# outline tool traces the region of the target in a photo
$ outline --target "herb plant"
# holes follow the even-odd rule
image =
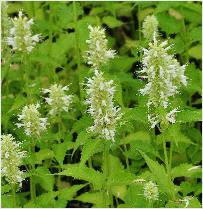
[[[1,161],[1,207],[50,208],[83,207],[118,208],[188,207],[200,208],[202,203],[201,164],[202,157],[201,142],[201,73],[202,57],[201,53],[202,41],[202,2],[156,2],[128,1],[124,2],[66,1],[56,2],[48,1],[1,2],[1,24],[2,112]]]

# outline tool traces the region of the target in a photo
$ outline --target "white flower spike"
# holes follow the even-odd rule
[[[26,156],[26,152],[25,151],[21,151],[20,144],[20,143],[15,142],[15,141],[14,137],[10,134],[6,134],[8,135],[2,135],[1,138],[2,138],[1,143],[1,173],[2,177],[5,177],[6,181],[10,184],[22,186],[22,182],[25,176],[24,177],[24,172],[20,171],[19,167],[22,163],[22,159]]]
[[[154,38],[153,37],[154,33],[157,37],[158,33],[158,25],[159,23],[157,19],[154,15],[150,15],[146,17],[143,22],[143,28],[142,30],[144,37],[145,38],[150,40]]]
[[[54,115],[58,114],[63,111],[68,112],[73,99],[73,95],[66,95],[66,91],[70,90],[69,89],[68,86],[61,87],[63,86],[55,84],[54,84],[52,85],[51,85],[49,89],[43,89],[43,93],[49,93],[49,97],[45,98],[47,104],[49,105],[50,109],[49,113],[50,115]]]
[[[22,123],[18,123],[16,124],[18,128],[23,127],[26,135],[28,136],[32,136],[39,137],[41,133],[45,131],[46,130],[47,122],[47,118],[42,118],[40,113],[37,109],[41,106],[39,104],[33,105],[35,104],[31,104],[24,107],[21,114],[19,115],[18,116],[18,120]]]
[[[108,60],[114,58],[116,54],[116,51],[114,50],[108,49],[108,45],[107,47],[108,42],[105,35],[105,29],[98,26],[96,27],[89,25],[88,28],[90,32],[89,39],[85,41],[88,45],[88,49],[84,57],[87,63],[87,64],[91,65],[94,69],[99,69],[102,63],[103,64],[107,63]]]
[[[158,200],[159,196],[159,193],[157,185],[151,181],[150,181],[144,184],[144,196],[146,200],[150,201],[154,201]]]
[[[89,128],[88,130],[95,133],[99,135],[105,139],[114,141],[115,134],[116,130],[116,126],[118,125],[118,121],[121,119],[122,115],[119,107],[114,106],[113,101],[114,94],[115,90],[115,88],[113,84],[113,80],[107,81],[105,79],[102,72],[95,70],[95,75],[91,78],[88,79],[86,91],[87,93],[87,98],[85,102],[89,107],[87,111],[92,117],[94,120],[94,125]]]
[[[139,90],[142,95],[148,95],[148,100],[147,107],[148,105],[149,114],[148,118],[152,128],[154,128],[157,124],[163,120],[167,121],[170,123],[175,123],[175,115],[178,111],[176,107],[173,111],[170,108],[169,99],[177,94],[179,89],[182,85],[187,86],[187,79],[185,75],[184,76],[186,65],[181,66],[177,60],[173,56],[168,54],[168,50],[172,47],[168,45],[167,41],[161,42],[157,39],[155,35],[153,41],[149,43],[149,49],[143,49],[144,55],[142,61],[143,68],[140,72],[141,76],[144,75],[148,82],[143,89]],[[164,117],[159,114],[159,108],[164,108],[166,113]]]
[[[19,11],[18,15],[19,16],[12,19],[13,27],[10,29],[8,39],[7,37],[7,41],[8,45],[12,46],[12,47],[14,51],[18,51],[25,52],[29,54],[33,49],[37,42],[39,42],[40,38],[40,34],[33,35],[31,30],[31,26],[33,23],[33,19],[28,20],[28,18],[27,17],[23,15],[22,11]]]

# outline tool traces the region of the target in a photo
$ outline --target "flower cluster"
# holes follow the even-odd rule
[[[35,104],[31,104],[24,107],[21,114],[19,115],[18,116],[18,120],[22,123],[18,123],[16,124],[18,128],[23,127],[26,135],[29,136],[34,136],[39,137],[41,133],[42,132],[46,130],[47,122],[47,118],[42,118],[40,117],[41,115],[38,109],[40,106],[39,104],[33,105]]]
[[[147,105],[150,113],[148,117],[152,128],[160,122],[163,121],[167,121],[171,123],[175,123],[175,115],[178,109],[171,110],[167,113],[169,105],[169,98],[173,96],[178,93],[178,88],[182,85],[187,86],[187,79],[185,75],[184,76],[186,65],[181,66],[177,60],[172,55],[168,54],[168,50],[172,47],[168,45],[167,41],[161,42],[154,36],[153,41],[149,43],[149,49],[143,49],[144,55],[142,61],[143,68],[140,72],[142,74],[141,78],[147,78],[148,82],[143,89],[140,89],[140,93],[143,95],[148,95],[149,99]],[[159,114],[161,108],[166,109],[164,115]]]
[[[107,42],[108,44],[108,42],[105,35],[105,29],[98,26],[99,27],[93,27],[90,25],[89,24],[88,28],[90,31],[89,39],[85,41],[88,45],[88,49],[84,57],[88,64],[92,66],[94,68],[98,70],[101,64],[105,64],[109,59],[114,58],[116,54],[115,50],[108,49]]]
[[[21,187],[23,179],[24,179],[24,172],[20,171],[19,167],[22,163],[22,159],[25,157],[26,153],[25,151],[21,151],[20,147],[20,143],[15,142],[14,137],[10,134],[6,135],[2,135],[1,138],[2,138],[1,143],[1,171],[2,177],[5,177],[6,181],[10,182],[9,183],[14,185],[17,184]]]
[[[93,132],[98,134],[105,139],[114,141],[115,133],[116,126],[118,121],[122,116],[121,111],[120,113],[120,108],[114,106],[113,101],[114,94],[115,90],[115,88],[113,84],[113,80],[107,81],[105,79],[102,72],[95,70],[95,73],[93,77],[88,79],[86,92],[87,92],[87,96],[86,103],[89,107],[87,111],[93,118],[94,120],[94,125],[89,128],[89,131]]]
[[[31,26],[33,23],[33,19],[28,20],[28,18],[27,17],[23,15],[22,11],[19,11],[18,15],[19,16],[12,19],[12,23],[13,25],[9,32],[9,36],[7,39],[7,41],[8,45],[12,46],[13,50],[16,50],[24,52],[30,53],[36,44],[40,39],[40,34],[32,35]]]
[[[148,16],[144,19],[142,31],[145,38],[149,40],[153,39],[154,34],[157,35],[159,34],[157,34],[158,32],[158,23],[159,25],[157,18],[153,15],[149,16],[151,15]]]
[[[144,196],[146,200],[153,201],[158,200],[159,194],[158,188],[156,184],[151,181],[150,181],[144,184]]]
[[[1,25],[2,31],[1,29],[2,41],[2,49],[4,49],[7,44],[6,41],[9,34],[9,30],[11,26],[11,19],[9,18],[7,13],[8,5],[5,1],[2,1],[1,4]]]
[[[50,107],[49,115],[55,115],[61,112],[62,111],[68,112],[70,108],[70,104],[72,103],[73,95],[66,95],[66,91],[70,90],[69,89],[68,86],[61,87],[63,86],[55,84],[51,85],[50,89],[43,89],[43,93],[49,93],[49,97],[45,98],[45,99],[47,103]]]

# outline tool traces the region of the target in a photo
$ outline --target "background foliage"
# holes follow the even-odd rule
[[[105,207],[102,190],[105,183],[111,188],[113,199],[112,207],[185,207],[184,203],[177,201],[186,196],[195,196],[190,202],[189,207],[201,207],[201,169],[187,170],[194,166],[201,165],[201,109],[202,23],[202,7],[200,2],[60,2],[10,2],[8,10],[10,17],[16,16],[21,8],[29,18],[33,17],[35,23],[33,29],[34,33],[41,33],[43,38],[24,63],[21,63],[21,57],[18,53],[10,55],[9,51],[1,55],[11,64],[2,66],[2,133],[12,133],[18,141],[22,141],[24,150],[28,150],[29,140],[20,129],[16,129],[17,115],[24,105],[39,101],[43,103],[41,88],[48,88],[52,83],[70,84],[71,93],[75,95],[73,110],[67,114],[61,114],[60,121],[54,121],[46,133],[37,142],[34,153],[29,153],[22,166],[23,171],[30,162],[35,164],[34,176],[37,189],[37,202],[30,201],[29,184],[29,172],[21,190],[16,194],[18,207]],[[188,76],[188,86],[181,89],[181,92],[175,99],[182,112],[178,113],[176,125],[171,125],[167,132],[161,133],[155,129],[151,129],[147,121],[146,97],[139,95],[138,90],[144,86],[145,81],[139,79],[137,74],[140,69],[141,49],[146,43],[142,36],[141,29],[142,20],[149,14],[154,14],[158,18],[161,37],[168,40],[173,46],[172,50],[181,64],[187,63],[186,75]],[[83,85],[91,74],[90,68],[84,63],[82,56],[87,47],[85,40],[88,39],[89,32],[87,27],[89,24],[96,25],[101,25],[105,27],[110,47],[117,50],[118,56],[103,68],[107,77],[114,80],[117,88],[115,102],[124,109],[124,124],[118,131],[116,142],[111,147],[109,161],[110,172],[107,180],[102,172],[104,140],[99,139],[93,140],[86,130],[91,123],[91,119],[85,112],[86,108],[83,102],[85,97]],[[144,199],[142,185],[138,185],[132,182],[140,178],[156,181],[160,192],[159,200],[152,205]],[[171,163],[171,178],[167,175],[164,165],[163,139],[167,141],[167,147],[173,146],[173,151]],[[12,207],[9,185],[2,181],[2,207]],[[29,87],[26,91],[24,80],[25,72],[29,79]],[[48,111],[42,106],[41,110],[45,115]]]

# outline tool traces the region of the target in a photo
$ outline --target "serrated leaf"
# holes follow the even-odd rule
[[[56,160],[58,161],[60,165],[63,165],[63,161],[66,154],[66,151],[72,149],[73,149],[74,145],[74,143],[72,142],[63,142],[65,143],[55,144],[53,145],[52,148],[53,149]]]
[[[202,121],[202,110],[198,109],[200,110],[183,110],[177,114],[177,122],[186,123],[184,122],[189,122]]]
[[[175,142],[178,147],[179,145],[179,143],[191,144],[195,144],[190,140],[192,139],[189,138],[181,132],[180,127],[179,125],[174,125],[172,126],[171,126],[164,132],[157,136],[157,142],[159,143],[163,142],[163,140],[174,142]]]
[[[35,182],[40,184],[42,188],[46,191],[52,191],[54,186],[54,176],[48,174],[52,174],[51,173],[48,168],[44,167],[37,167],[37,169],[35,171]]]
[[[8,184],[4,185],[1,185],[1,194],[3,194],[7,193],[11,190],[11,186]]]
[[[184,163],[184,164],[179,165],[173,168],[171,172],[171,173],[173,177],[173,178],[185,176],[188,177],[200,177],[201,179],[201,167],[199,166],[195,166],[191,164]]]
[[[26,208],[37,208],[35,207],[44,208],[55,208],[56,206],[56,202],[55,198],[58,194],[60,192],[56,191],[57,192],[53,191],[52,192],[44,193],[41,195],[37,197],[35,201],[30,201],[23,206]]]
[[[169,195],[169,198],[174,198],[175,193],[176,193],[174,185],[170,179],[169,175],[167,174],[165,169],[164,166],[155,161],[154,161],[147,156],[147,155],[142,152],[140,152],[145,160],[149,168],[161,191],[167,193],[165,194]]]
[[[65,170],[58,174],[59,175],[71,176],[77,179],[85,180],[86,181],[93,184],[93,185],[95,189],[99,189],[102,188],[103,182],[104,184],[104,179],[103,174],[98,171],[95,170],[91,168],[85,167],[87,166],[82,166],[79,164],[69,164],[64,166]]]
[[[85,193],[84,193],[81,195],[75,198],[77,200],[88,203],[92,203],[93,204],[97,206],[95,207],[101,207],[101,208],[105,207],[104,196],[102,192],[87,192]]]
[[[163,31],[169,34],[177,33],[181,30],[182,26],[182,25],[181,21],[176,20],[176,18],[167,14],[168,13],[159,13],[158,15],[157,13],[158,22],[159,20],[159,25]]]
[[[141,140],[148,142],[152,139],[151,138],[149,132],[145,131],[139,131],[135,133],[133,133],[128,135],[122,139],[121,140],[119,144],[119,145],[126,144],[130,143],[134,141]]]
[[[124,198],[125,205],[124,206],[124,207],[131,208],[139,208],[148,207],[148,204],[145,198],[144,199],[143,190],[143,185],[138,185],[132,184],[128,189]]]
[[[190,38],[193,42],[198,41],[202,42],[202,27],[197,27],[193,28],[190,32]]]
[[[130,120],[139,121],[144,123],[148,123],[147,118],[147,109],[142,107],[137,107],[133,108],[126,108],[123,110],[124,114],[124,117],[127,119],[125,120]]]
[[[102,19],[103,23],[105,23],[109,28],[113,28],[120,27],[123,23],[121,21],[116,19],[115,17],[111,16],[106,16]]]
[[[89,139],[84,145],[82,150],[81,157],[81,165],[84,165],[88,159],[92,157],[95,154],[99,152],[102,152],[104,149],[104,140],[100,139]]]
[[[189,55],[194,58],[198,59],[202,59],[202,46],[201,45],[197,45],[193,47],[188,50]]]
[[[42,164],[42,161],[48,159],[50,159],[54,157],[54,152],[52,150],[48,149],[44,149],[40,150],[41,151],[35,153],[31,153],[31,155],[30,156],[26,158],[26,162],[33,164]]]
[[[61,199],[68,200],[66,201],[71,200],[72,200],[75,195],[76,195],[77,191],[78,191],[85,186],[87,185],[85,184],[82,184],[78,185],[74,185],[70,187],[59,190],[58,198],[59,197]]]

